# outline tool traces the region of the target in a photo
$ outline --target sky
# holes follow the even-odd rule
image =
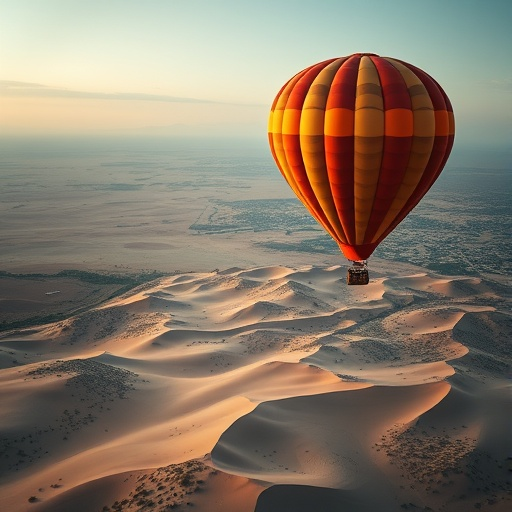
[[[456,119],[456,144],[510,147],[512,127],[512,0],[499,0],[251,0],[0,0],[0,136],[87,135],[141,134],[230,135],[266,138],[268,111],[280,87],[297,72],[319,61],[362,51],[402,59],[423,69],[438,81],[451,99]]]

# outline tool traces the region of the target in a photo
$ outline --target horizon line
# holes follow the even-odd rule
[[[266,105],[253,103],[240,103],[197,98],[185,97],[162,94],[157,94],[130,92],[124,93],[119,92],[113,93],[83,91],[79,90],[60,88],[38,83],[9,80],[0,80],[0,96],[9,97],[30,97],[51,98],[74,99],[94,99],[107,100],[130,101],[148,101],[174,103],[193,103],[261,107]]]

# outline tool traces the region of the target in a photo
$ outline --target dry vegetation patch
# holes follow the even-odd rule
[[[145,511],[150,510],[156,512],[175,510],[184,510],[194,506],[194,494],[203,491],[207,480],[217,474],[216,470],[197,460],[192,460],[179,464],[175,464],[159,468],[150,473],[139,474],[135,479],[135,487],[127,496],[120,498],[110,505],[104,505],[102,512],[133,511]]]
[[[438,510],[442,503],[442,510],[452,510],[445,504],[466,502],[467,510],[480,509],[485,506],[506,503],[508,499],[508,476],[506,455],[499,459],[495,459],[477,447],[477,439],[471,435],[470,429],[464,425],[449,428],[442,428],[431,426],[422,426],[418,424],[405,429],[401,428],[390,429],[372,448],[377,451],[384,451],[390,464],[394,466],[402,482],[401,489],[411,492],[421,491],[431,498],[424,501],[433,506],[423,510]],[[411,503],[401,508],[413,508]]]
[[[98,404],[109,400],[111,401],[116,398],[125,398],[128,391],[135,389],[134,384],[137,380],[138,375],[127,370],[88,359],[71,359],[73,360],[57,361],[43,364],[35,369],[28,372],[27,375],[33,378],[38,378],[53,375],[61,376],[64,375],[73,375],[67,382],[66,385],[86,394],[89,398],[98,400]]]
[[[65,379],[65,387],[69,389],[71,399],[66,402],[67,406],[53,411],[47,410],[43,421],[28,425],[21,430],[17,428],[6,428],[0,432],[0,472],[23,469],[44,458],[51,452],[63,449],[63,443],[77,436],[83,428],[87,428],[98,422],[99,418],[110,410],[109,404],[117,400],[128,398],[128,394],[135,389],[135,382],[142,382],[135,373],[116,367],[91,360],[74,359],[65,361],[56,361],[42,364],[26,373],[25,380],[53,377]]]

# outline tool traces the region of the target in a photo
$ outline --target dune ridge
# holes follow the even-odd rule
[[[323,510],[438,510],[458,512],[474,509],[505,511],[512,505],[507,492],[511,451],[509,408],[512,323],[503,286],[489,278],[447,278],[421,272],[378,274],[364,287],[346,287],[344,269],[336,266],[291,268],[275,266],[173,275],[66,320],[29,329],[10,331],[0,335],[0,440],[0,490],[3,505],[12,511],[168,510],[249,511],[282,511],[284,502],[295,511],[311,510],[311,503],[322,502]]]

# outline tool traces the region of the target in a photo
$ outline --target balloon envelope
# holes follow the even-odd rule
[[[453,110],[447,95],[433,78],[415,66],[393,58],[359,53],[318,63],[303,70],[290,79],[281,89],[274,100],[269,117],[268,133],[271,152],[281,173],[302,203],[338,244],[349,260],[366,260],[385,237],[399,224],[430,188],[441,172],[449,156],[454,140],[454,121]]]

